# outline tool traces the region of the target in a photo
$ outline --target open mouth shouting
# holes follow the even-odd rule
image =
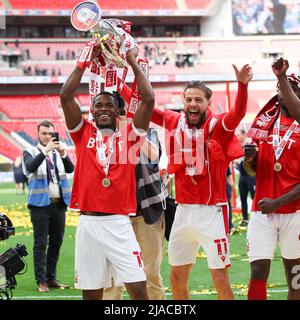
[[[200,114],[201,116],[200,112],[196,111],[189,111],[188,113],[190,121],[194,123],[195,121],[197,124],[200,119]]]

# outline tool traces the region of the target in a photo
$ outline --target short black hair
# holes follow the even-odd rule
[[[206,86],[205,82],[193,80],[186,83],[186,85],[184,89],[184,95],[186,91],[186,90],[192,88],[197,88],[203,91],[205,95],[205,97],[209,100],[211,98],[212,94],[212,90]]]
[[[115,103],[118,109],[120,109],[120,115],[123,110],[125,114],[125,103],[123,99],[118,92],[115,91],[111,92],[105,91],[101,91],[100,93],[96,95],[94,99],[93,106],[94,106],[96,98],[99,96],[104,95],[108,95],[113,97],[115,101]]]
[[[54,129],[54,127],[53,123],[48,120],[42,120],[37,126],[38,132],[41,126],[47,127],[50,128],[48,127],[53,127]]]

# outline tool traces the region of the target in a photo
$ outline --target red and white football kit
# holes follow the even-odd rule
[[[119,135],[115,137],[114,147],[115,151],[113,154],[109,168],[108,177],[112,184],[107,188],[103,186],[102,181],[106,176],[103,169],[100,164],[97,157],[96,143],[97,129],[94,125],[84,120],[79,127],[70,131],[71,137],[75,144],[77,161],[74,178],[71,201],[70,207],[84,212],[89,211],[127,215],[136,211],[136,196],[135,169],[138,158],[138,151],[142,141],[140,140],[141,133],[130,124],[121,131]]]
[[[292,190],[296,185],[300,183],[300,170],[299,166],[300,160],[300,128],[299,124],[289,138],[280,158],[276,161],[273,146],[274,135],[271,129],[267,140],[259,143],[259,148],[257,160],[256,179],[256,191],[252,208],[253,211],[248,228],[247,239],[247,249],[250,262],[262,259],[272,259],[278,243],[283,258],[290,259],[295,259],[300,257],[300,200],[296,200],[285,205],[277,209],[275,213],[262,215],[258,207],[258,202],[265,197],[275,199]],[[280,131],[279,135],[282,139],[294,120],[281,115],[280,120]],[[274,168],[276,162],[280,163],[280,170],[276,171]]]
[[[163,112],[155,109],[153,114],[152,121],[157,124],[165,127],[167,139],[166,143],[169,160],[169,169],[175,173],[176,198],[178,205],[169,241],[169,261],[171,265],[176,266],[195,263],[198,250],[201,244],[204,249],[208,259],[209,269],[222,269],[230,264],[229,259],[228,217],[227,208],[226,181],[226,171],[231,160],[241,157],[243,153],[240,143],[234,135],[234,131],[242,119],[246,111],[247,101],[247,85],[239,83],[235,107],[230,112],[219,115],[214,115],[208,110],[204,123],[198,128],[189,127],[192,133],[200,131],[203,138],[203,152],[196,156],[203,157],[203,162],[199,161],[200,172],[197,171],[197,163],[194,168],[185,162],[180,164],[174,162],[176,157],[176,143],[181,139],[176,136],[183,115],[167,110]],[[191,148],[193,153],[195,146],[191,144]]]
[[[75,144],[77,160],[70,208],[78,209],[82,212],[98,212],[107,214],[107,216],[95,216],[81,215],[76,234],[75,261],[75,288],[85,290],[94,290],[111,286],[110,282],[112,274],[117,287],[130,282],[146,281],[146,278],[140,253],[141,251],[134,234],[128,214],[136,212],[136,187],[135,168],[138,158],[138,151],[143,141],[141,137],[146,135],[134,127],[133,123],[129,125],[109,138],[103,137],[102,142],[106,144],[105,150],[113,150],[110,154],[110,163],[107,175],[100,163],[101,158],[98,152],[97,138],[98,130],[94,125],[84,120],[76,128],[69,131]],[[102,182],[105,178],[109,179],[109,186]]]

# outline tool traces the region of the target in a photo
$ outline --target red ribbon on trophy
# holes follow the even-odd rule
[[[127,51],[135,47],[136,43],[134,39],[130,34],[132,22],[116,19],[101,19],[101,11],[99,5],[91,1],[85,1],[77,5],[72,11],[71,20],[72,25],[79,31],[91,31],[93,35],[93,40],[89,41],[82,51],[77,63],[77,65],[82,71],[86,68],[90,68],[89,82],[90,104],[90,111],[89,120],[92,120],[91,109],[95,96],[103,89],[108,92],[121,91],[124,85],[128,71],[126,56]],[[128,116],[132,118],[140,101],[140,97],[136,83],[134,80],[130,103],[128,110]],[[91,62],[91,56],[94,46],[99,46],[101,50],[101,54]],[[139,63],[147,75],[149,72],[149,65],[147,59],[140,59]]]
[[[127,117],[132,119],[138,107],[141,100],[141,98],[136,82],[136,80],[135,79],[133,84],[130,101],[127,112]],[[146,76],[149,77],[149,64],[147,59],[145,58],[143,59],[139,59],[138,62]]]

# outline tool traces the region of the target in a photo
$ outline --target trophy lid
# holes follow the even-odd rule
[[[96,3],[92,1],[84,1],[75,6],[71,14],[71,23],[73,27],[79,31],[88,31],[97,25],[101,18],[101,10],[97,3]]]

